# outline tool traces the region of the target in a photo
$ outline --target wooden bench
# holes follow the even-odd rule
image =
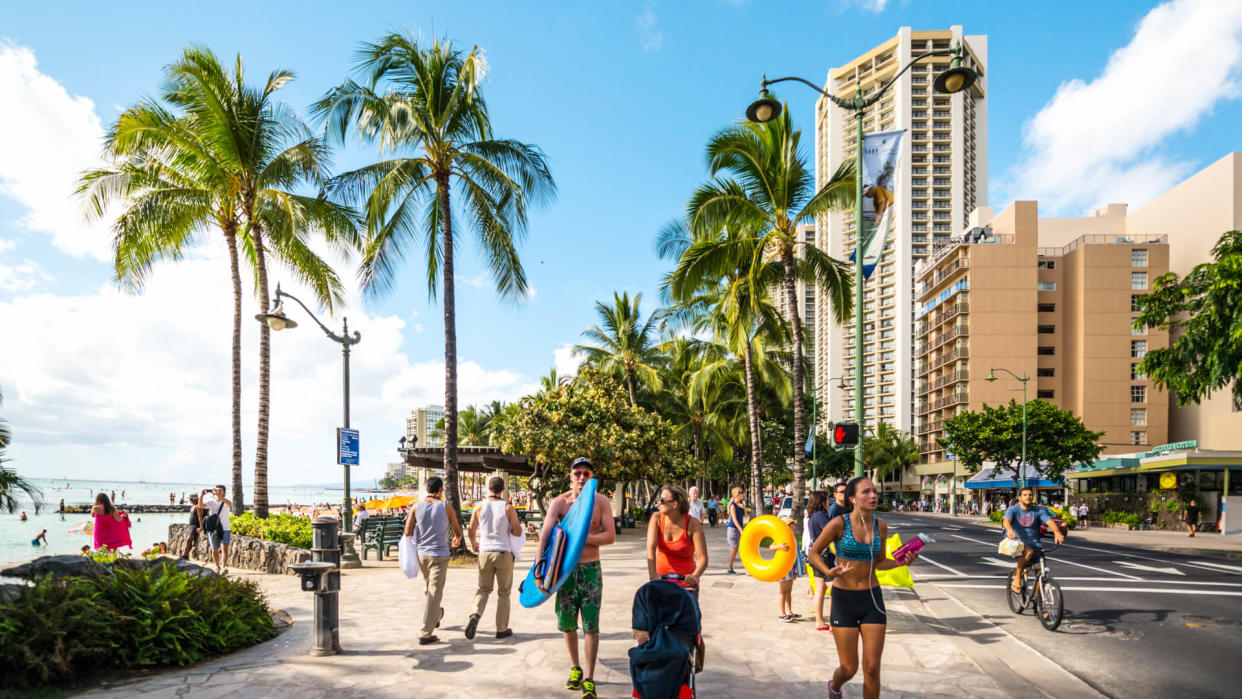
[[[368,539],[362,545],[362,557],[365,561],[368,549],[374,549],[378,560],[382,561],[391,547],[397,545],[404,532],[404,523],[398,518],[393,518],[386,521],[377,522],[375,526],[371,528]],[[371,522],[364,522],[364,527]]]

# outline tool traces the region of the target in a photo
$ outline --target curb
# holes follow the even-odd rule
[[[935,600],[919,594],[910,605],[921,607],[920,620],[934,632],[948,637],[973,660],[1010,696],[1056,699],[1071,698],[1098,699],[1106,696],[1077,675],[1067,670],[1003,628],[968,608],[952,594],[930,581],[922,585],[932,587],[944,598]]]

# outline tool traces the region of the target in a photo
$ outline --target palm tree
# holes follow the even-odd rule
[[[6,421],[0,419],[0,509],[12,513],[16,510],[19,504],[15,496],[16,491],[20,490],[28,496],[36,513],[41,509],[43,503],[41,491],[29,481],[19,476],[16,472],[5,467],[6,460],[5,452],[11,441],[11,433],[8,428]],[[0,405],[3,405],[3,394],[0,392]]]
[[[584,355],[588,364],[608,374],[619,375],[626,383],[631,405],[637,407],[639,383],[652,390],[659,390],[660,378],[657,370],[661,357],[656,340],[656,333],[661,313],[652,313],[644,322],[640,311],[641,294],[637,294],[631,299],[628,292],[614,293],[613,306],[596,301],[596,310],[604,328],[596,325],[584,331],[583,336],[594,341],[597,345],[575,345],[574,353]]]
[[[92,215],[100,218],[111,204],[120,203],[125,209],[112,226],[116,276],[120,284],[139,291],[156,261],[181,259],[184,249],[213,227],[222,231],[229,249],[234,296],[233,355],[233,500],[240,512],[244,507],[241,483],[240,381],[241,281],[238,260],[238,244],[253,267],[261,308],[267,308],[267,252],[271,252],[313,290],[318,302],[331,309],[343,299],[343,288],[330,266],[310,249],[307,241],[312,231],[322,234],[332,247],[342,252],[357,244],[351,212],[324,199],[292,193],[297,186],[320,184],[329,160],[326,148],[285,106],[274,101],[273,93],[294,78],[287,71],[274,71],[261,88],[247,86],[240,56],[227,71],[210,49],[191,46],[167,70],[160,100],[145,99],[123,112],[105,138],[105,152],[111,164],[83,174],[78,191],[89,200]],[[261,324],[259,417],[255,472],[255,514],[267,516],[267,435],[269,396],[269,328]]]
[[[793,124],[787,109],[776,119],[762,124],[749,122],[722,129],[711,138],[707,147],[707,160],[712,181],[698,188],[688,206],[690,226],[695,232],[730,226],[742,231],[754,231],[760,237],[752,269],[759,269],[765,260],[775,258],[783,268],[783,278],[778,282],[784,297],[788,321],[792,330],[793,357],[804,358],[802,323],[798,313],[796,282],[800,277],[818,286],[819,293],[830,302],[838,322],[844,322],[851,311],[849,268],[800,238],[797,225],[831,211],[847,209],[853,203],[854,179],[852,164],[842,166],[818,192],[814,190],[813,174],[806,166],[806,154],[799,146],[801,132]],[[802,361],[793,361],[794,403],[793,517],[801,522],[806,458],[802,445],[806,435],[805,410],[805,373]],[[757,295],[767,289],[755,283],[750,291]],[[719,178],[720,173],[728,173],[733,179]]]
[[[763,512],[762,483],[763,451],[758,386],[760,375],[770,383],[779,383],[779,370],[768,361],[769,348],[788,342],[788,328],[763,290],[773,286],[781,273],[780,267],[771,261],[765,262],[757,255],[758,238],[729,228],[704,229],[692,235],[681,222],[673,222],[662,231],[657,242],[657,252],[664,257],[676,256],[679,264],[665,280],[664,293],[678,305],[669,313],[671,323],[687,325],[697,332],[709,332],[725,349],[728,357],[704,364],[695,380],[700,386],[717,379],[713,374],[731,371],[730,361],[741,366],[744,376],[752,464],[751,485],[755,512]]]
[[[528,282],[516,248],[528,229],[528,205],[549,202],[555,195],[555,185],[542,152],[537,146],[495,137],[481,87],[488,66],[478,46],[464,53],[445,40],[422,46],[409,36],[390,34],[374,44],[363,44],[358,57],[363,83],[348,80],[328,93],[314,107],[330,135],[343,142],[352,129],[363,141],[376,145],[387,158],[334,178],[330,188],[334,195],[363,206],[368,232],[361,273],[364,288],[371,294],[389,290],[396,279],[396,265],[410,244],[421,244],[426,254],[428,294],[433,298],[442,279],[445,329],[445,433],[444,466],[450,508],[459,508],[456,450],[458,443],[456,306],[454,270],[455,218],[469,221],[501,297],[516,299],[526,296]]]
[[[541,392],[552,391],[569,383],[573,377],[565,376],[559,376],[556,367],[550,370],[548,375],[540,378]]]
[[[867,467],[873,470],[877,481],[881,485],[888,476],[894,473],[902,473],[905,467],[919,463],[921,455],[915,440],[905,433],[883,422],[879,422],[872,438],[864,441],[864,458]]]
[[[458,419],[458,426],[459,444],[467,446],[486,446],[490,444],[491,428],[491,416],[484,410],[480,410],[474,406],[469,406],[464,410],[460,411]]]
[[[668,358],[661,381],[663,388],[655,397],[655,407],[658,413],[674,425],[674,436],[691,445],[693,457],[701,469],[698,480],[699,489],[705,492],[706,464],[709,453],[728,453],[730,448],[720,384],[695,384],[694,377],[706,363],[721,357],[720,346],[694,339],[675,338],[662,344],[660,349]]]

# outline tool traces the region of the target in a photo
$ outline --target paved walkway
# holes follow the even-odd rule
[[[475,587],[476,571],[451,568],[444,603],[446,614],[438,645],[418,647],[416,638],[423,605],[421,580],[406,581],[392,561],[368,561],[365,568],[345,572],[342,585],[341,656],[310,658],[311,595],[300,591],[295,577],[241,572],[261,583],[274,607],[286,610],[295,621],[291,629],[278,638],[227,657],[186,668],[110,684],[87,693],[93,696],[193,696],[197,699],[286,696],[304,698],[353,696],[576,697],[562,688],[570,667],[551,603],[529,610],[517,605],[515,584],[512,622],[516,636],[497,642],[490,607],[473,642],[461,634]],[[931,585],[920,585],[917,590],[884,589],[890,618],[882,673],[885,697],[940,696],[1091,696],[1080,682],[995,627],[960,623],[969,615]],[[723,527],[708,530],[711,564],[701,591],[707,664],[698,685],[703,697],[824,697],[826,682],[837,663],[831,634],[814,630],[805,580],[795,584],[794,602],[806,619],[793,625],[778,621],[778,586],[724,573],[727,557]],[[641,531],[626,530],[604,555],[605,586],[600,657],[596,675],[600,697],[630,697],[627,650],[634,645],[630,628],[632,594],[647,578]],[[1046,690],[1041,693],[1014,673],[1020,667]],[[846,696],[861,697],[861,676],[847,686]]]

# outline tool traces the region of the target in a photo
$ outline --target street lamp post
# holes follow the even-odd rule
[[[786,81],[795,81],[807,85],[839,107],[854,113],[856,125],[855,174],[855,262],[854,285],[855,296],[854,383],[855,420],[859,427],[859,441],[855,448],[855,478],[863,475],[863,361],[862,342],[864,325],[863,294],[863,190],[862,179],[863,121],[865,109],[878,101],[905,71],[923,59],[939,56],[952,56],[951,66],[934,81],[935,91],[947,94],[957,93],[967,89],[976,81],[977,75],[973,69],[961,65],[961,44],[948,49],[937,49],[916,56],[876,91],[869,96],[863,97],[861,82],[856,82],[854,99],[841,99],[803,78],[792,76],[769,80],[764,77],[761,83],[760,98],[751,104],[746,111],[747,120],[760,123],[772,120],[780,114],[782,105],[772,97],[766,86]],[[873,234],[885,235],[878,231]]]
[[[271,310],[267,313],[256,314],[256,319],[267,324],[274,331],[296,328],[298,324],[286,316],[284,312],[282,298],[289,298],[296,302],[330,339],[342,346],[343,364],[343,427],[348,429],[350,425],[350,371],[349,364],[351,347],[361,341],[361,334],[355,330],[351,337],[348,327],[347,318],[343,318],[342,332],[339,336],[325,326],[305,304],[291,294],[282,291],[278,282]],[[341,513],[342,531],[348,532],[352,530],[352,509],[350,475],[350,466],[344,463],[344,494]],[[346,545],[346,550],[341,562],[359,563],[358,557],[351,539]]]
[[[1023,402],[1022,407],[1022,441],[1020,475],[1020,487],[1025,488],[1027,483],[1026,470],[1027,428],[1027,383],[1031,377],[1025,373],[1020,376],[1005,368],[990,368],[989,373],[985,380],[992,382],[998,380],[994,372],[999,369],[1022,383]]]

